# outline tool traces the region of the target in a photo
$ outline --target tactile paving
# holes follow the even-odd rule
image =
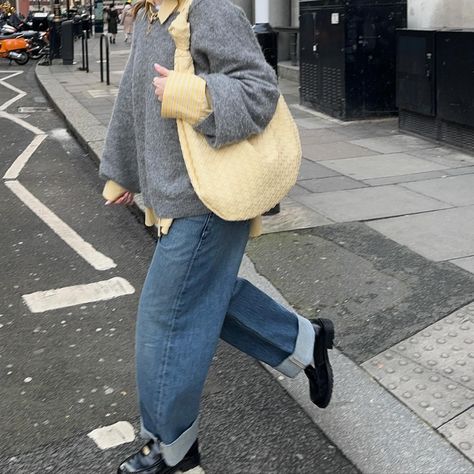
[[[440,432],[467,457],[474,462],[474,407],[463,413],[446,424],[439,429]]]
[[[387,351],[363,364],[364,368],[372,375],[386,388],[432,426],[437,428],[467,409],[474,403],[474,392],[454,382],[436,371],[428,369],[393,351]]]
[[[474,406],[474,304],[470,304],[397,345],[364,363],[363,367],[391,392],[433,427],[438,428],[450,422]],[[473,427],[474,422],[469,414],[469,418],[463,421]]]

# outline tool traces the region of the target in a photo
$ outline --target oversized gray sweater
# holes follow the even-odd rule
[[[176,11],[163,25],[158,21],[150,26],[143,14],[139,14],[135,25],[131,53],[123,75],[108,131],[100,167],[100,175],[105,179],[111,179],[132,192],[141,192],[146,206],[152,208],[159,217],[166,218],[189,217],[209,212],[194,192],[186,170],[179,142],[176,120],[161,118],[161,105],[154,92],[152,81],[156,74],[153,67],[154,62],[173,70],[175,44],[167,30],[177,15]],[[272,118],[279,98],[276,75],[266,62],[249,23],[241,10],[227,0],[194,0],[188,17],[191,27],[191,50],[197,74],[205,80],[212,103],[212,113],[195,127],[205,135],[212,146],[219,147],[242,140],[263,130]]]

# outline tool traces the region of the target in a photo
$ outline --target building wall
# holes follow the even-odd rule
[[[474,28],[474,0],[408,0],[408,28]]]

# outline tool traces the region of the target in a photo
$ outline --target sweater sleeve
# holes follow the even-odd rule
[[[242,10],[227,0],[198,0],[193,3],[189,17],[191,28],[191,50],[195,63],[206,64],[208,72],[199,76],[205,80],[211,103],[212,112],[195,126],[196,130],[205,135],[210,145],[216,148],[246,139],[263,131],[273,117],[280,94],[277,85],[277,79],[274,71],[266,61],[251,26]]]
[[[200,77],[193,74],[179,73],[172,70],[166,82],[161,109],[161,117],[166,118],[182,119],[193,125],[197,124],[207,117],[211,112],[206,89],[206,82]]]
[[[133,112],[132,95],[133,62],[135,46],[132,41],[132,49],[119,87],[119,91],[115,102],[107,133],[100,165],[99,172],[100,176],[106,180],[112,180],[127,190],[136,193],[140,192],[139,177],[136,152],[135,128]]]

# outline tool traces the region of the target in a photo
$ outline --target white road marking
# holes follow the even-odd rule
[[[62,288],[36,292],[21,296],[32,313],[38,313],[101,301],[107,301],[119,297],[136,293],[134,288],[126,279],[119,277],[115,277],[111,279],[88,284],[76,285]]]
[[[103,450],[112,448],[124,444],[132,442],[135,440],[135,434],[133,426],[129,422],[121,421],[112,425],[99,428],[90,432],[87,436],[93,440],[99,448]]]
[[[10,74],[0,80],[3,86],[15,92],[17,92],[17,96],[11,99],[0,106],[0,111],[6,110],[9,106],[18,100],[27,95],[25,92],[6,82],[5,81],[9,79],[18,75],[23,74],[23,71],[8,71]],[[0,71],[0,73],[7,73],[7,71]]]
[[[42,130],[17,117],[0,110],[0,117],[10,120],[16,123],[26,129],[30,131],[36,135],[41,135],[46,133],[42,131]]]
[[[3,179],[16,179],[30,158],[33,154],[47,137],[47,135],[37,135],[24,151],[17,158],[4,175]]]
[[[7,187],[63,240],[77,253],[93,267],[98,270],[106,270],[117,267],[115,262],[111,259],[98,251],[90,244],[85,241],[70,227],[65,223],[55,214],[43,204],[20,183],[12,180],[4,182]]]

